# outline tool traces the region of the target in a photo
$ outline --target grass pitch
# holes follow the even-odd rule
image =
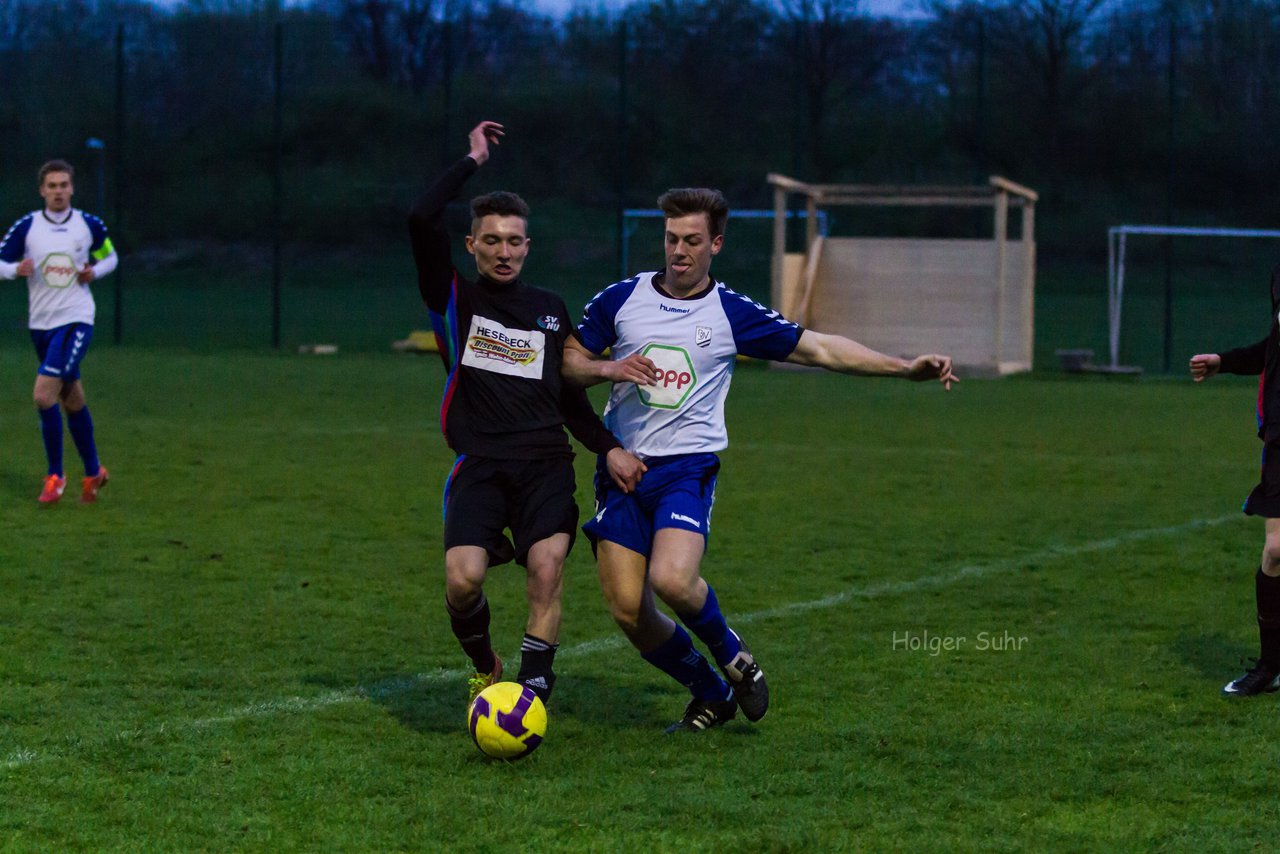
[[[758,726],[739,720],[699,737],[666,738],[661,729],[683,709],[684,692],[632,653],[604,612],[588,548],[580,541],[567,566],[560,674],[545,745],[522,763],[489,762],[470,744],[464,728],[464,663],[443,616],[439,496],[451,460],[436,427],[442,373],[435,359],[378,355],[319,357],[94,348],[85,369],[109,484],[97,506],[36,507],[43,461],[29,395],[34,362],[26,349],[0,350],[0,800],[0,851],[1207,850],[1268,849],[1276,699],[1228,702],[1217,691],[1256,647],[1251,596],[1262,526],[1237,512],[1258,467],[1250,380],[967,380],[948,395],[931,386],[744,367],[735,380],[707,576],[769,674],[774,707]],[[499,652],[514,663],[524,619],[522,574],[506,566],[489,580]],[[580,505],[588,510],[590,459],[579,456]]]

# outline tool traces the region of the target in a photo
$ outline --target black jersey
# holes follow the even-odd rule
[[[1271,304],[1269,330],[1265,338],[1255,344],[1221,353],[1220,371],[1224,373],[1251,375],[1260,375],[1257,405],[1258,436],[1268,442],[1280,442],[1280,265],[1271,273],[1270,288]]]
[[[565,425],[586,448],[601,455],[619,444],[593,410],[583,389],[561,381],[564,342],[574,331],[564,301],[555,293],[531,286],[520,280],[503,285],[482,276],[475,282],[468,281],[454,268],[443,213],[478,166],[469,156],[458,161],[419,197],[410,215],[409,228],[420,293],[427,307],[448,376],[441,406],[441,426],[447,442],[456,453],[502,459],[532,459],[573,454],[563,429]]]

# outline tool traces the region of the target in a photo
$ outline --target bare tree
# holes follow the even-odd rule
[[[1010,79],[1023,83],[1034,82],[1038,111],[1038,131],[1043,143],[1051,189],[1062,179],[1061,168],[1065,147],[1064,134],[1069,107],[1077,101],[1105,63],[1087,53],[1086,40],[1093,17],[1108,0],[1006,0],[991,16],[997,42],[1010,68]]]
[[[832,171],[834,163],[828,152],[827,137],[831,113],[874,91],[876,82],[889,62],[903,51],[905,42],[900,31],[887,21],[868,18],[859,13],[860,0],[787,0],[784,14],[790,25],[789,52],[794,70],[802,82],[805,136],[811,164],[818,178],[826,178]]]

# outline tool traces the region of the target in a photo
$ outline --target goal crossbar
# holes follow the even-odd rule
[[[1110,355],[1110,367],[1119,368],[1120,327],[1125,275],[1126,239],[1128,235],[1215,237],[1254,238],[1280,238],[1280,230],[1221,227],[1201,227],[1142,225],[1121,225],[1108,228],[1108,324]]]

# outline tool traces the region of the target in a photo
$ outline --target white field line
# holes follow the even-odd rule
[[[966,565],[950,571],[912,579],[851,588],[820,599],[795,603],[736,616],[732,620],[737,625],[833,607],[853,600],[878,598],[943,587],[970,580],[1008,573],[1040,562],[1113,550],[1137,542],[1177,536],[1243,519],[1243,514],[1235,513],[1214,518],[1196,520],[1173,526],[1138,530],[1078,545],[1052,546],[1031,553],[989,563]],[[185,723],[161,724],[149,732],[155,735],[180,730],[201,730],[216,726],[278,715],[307,713],[342,704],[394,695],[429,683],[461,681],[469,672],[465,669],[444,669],[392,681],[332,691],[311,697],[291,697],[233,708],[221,715],[191,720]],[[560,657],[575,658],[625,647],[626,643],[620,633],[566,647],[559,653]],[[0,770],[11,770],[64,756],[71,751],[40,752],[22,747],[11,750],[0,762]],[[131,730],[116,734],[113,741],[128,742],[147,737],[149,731]]]

